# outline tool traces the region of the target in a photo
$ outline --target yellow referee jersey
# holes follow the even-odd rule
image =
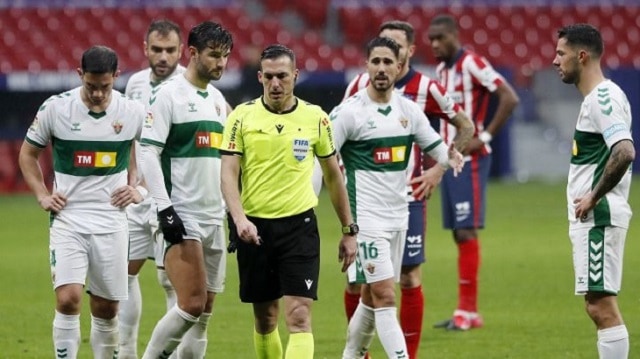
[[[335,153],[330,121],[327,114],[319,107],[298,99],[296,105],[287,112],[278,114],[266,108],[261,98],[240,105],[228,116],[224,131],[220,152],[225,155],[240,155],[242,176],[242,202],[245,213],[250,216],[262,218],[278,218],[296,215],[316,206],[318,201],[313,189],[311,179],[314,167],[314,155],[318,157],[329,157]]]

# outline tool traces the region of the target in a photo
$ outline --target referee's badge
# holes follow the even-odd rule
[[[309,140],[303,139],[294,139],[293,142],[293,154],[296,160],[301,161],[303,161],[306,157],[310,146],[309,145]]]

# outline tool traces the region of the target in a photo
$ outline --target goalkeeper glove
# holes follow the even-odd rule
[[[186,235],[186,231],[181,219],[175,211],[172,205],[165,209],[158,212],[158,219],[160,228],[163,234],[165,240],[172,244],[176,244],[181,243],[184,239],[183,235]]]

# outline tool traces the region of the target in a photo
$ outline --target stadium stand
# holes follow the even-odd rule
[[[335,1],[323,0],[287,3],[281,0],[265,0],[260,4],[264,10],[260,18],[250,18],[246,7],[232,1],[215,1],[204,7],[193,6],[197,0],[184,0],[167,7],[157,6],[156,1],[142,1],[133,3],[118,1],[111,2],[122,6],[101,7],[71,6],[61,7],[42,1],[27,1],[25,6],[0,7],[0,24],[3,31],[1,41],[0,72],[20,71],[67,70],[73,67],[78,56],[89,44],[103,43],[113,47],[121,57],[123,71],[131,71],[141,68],[146,63],[140,45],[146,25],[154,18],[166,17],[178,22],[185,30],[206,19],[219,21],[232,30],[239,47],[248,42],[258,45],[278,41],[296,48],[304,68],[308,70],[338,70],[357,65],[362,55],[361,50],[366,40],[375,35],[379,23],[391,19],[405,19],[413,24],[418,35],[416,61],[424,63],[433,63],[426,31],[430,19],[438,13],[447,12],[459,17],[463,42],[486,56],[497,66],[516,66],[516,76],[529,77],[536,70],[549,65],[555,53],[555,29],[569,22],[588,22],[600,27],[606,43],[612,43],[614,39],[623,40],[605,53],[605,63],[607,67],[640,66],[640,6],[604,5],[561,3],[566,5],[521,5],[505,6],[503,2],[486,2],[471,6],[424,6],[417,2]],[[328,34],[342,39],[337,45],[330,45],[324,37],[328,14],[332,10],[337,14],[339,26],[335,34]],[[305,25],[300,31],[288,29],[283,24],[281,14],[286,11],[296,13]],[[231,58],[229,68],[241,67],[240,59]]]

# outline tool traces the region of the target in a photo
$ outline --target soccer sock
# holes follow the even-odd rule
[[[161,268],[157,268],[157,279],[160,285],[161,285],[165,292],[166,297],[167,311],[176,306],[177,302],[177,297],[174,289],[167,275],[165,270]]]
[[[400,321],[408,351],[409,358],[418,358],[417,354],[421,336],[424,307],[424,297],[422,287],[420,286],[413,288],[402,288],[401,293]]]
[[[612,327],[596,331],[598,339],[597,344],[600,359],[624,359],[628,358],[629,350],[629,335],[625,325],[621,325]]]
[[[283,353],[283,349],[277,326],[273,331],[267,334],[261,334],[257,332],[254,327],[254,347],[257,359],[282,358]]]
[[[191,315],[182,310],[176,305],[170,309],[156,325],[153,331],[151,338],[143,355],[143,359],[156,359],[159,357],[168,357],[173,352],[180,342],[184,334],[197,322],[198,318]]]
[[[68,315],[62,314],[56,311],[53,323],[53,339],[56,358],[76,358],[78,351],[81,337],[80,328],[80,315]]]
[[[360,294],[352,294],[345,290],[344,295],[344,299],[345,311],[347,318],[348,322],[350,321],[353,316],[360,301]]]
[[[375,334],[376,324],[374,309],[361,303],[357,307],[353,316],[349,322],[347,334],[347,339],[342,358],[349,359],[362,358],[367,351]]]
[[[395,307],[383,307],[381,308],[374,309],[375,321],[375,326],[381,343],[386,353],[389,358],[404,358],[407,354],[407,347],[396,315],[397,311]]]
[[[128,300],[120,301],[118,314],[119,328],[119,344],[120,348],[119,359],[137,359],[137,346],[138,330],[140,321],[142,301],[139,283],[137,275],[128,275]]]
[[[459,254],[458,259],[459,289],[459,299],[457,309],[475,313],[477,310],[478,282],[478,272],[480,260],[480,254],[479,241],[475,238],[458,243]]]
[[[285,359],[313,359],[314,355],[314,339],[312,333],[304,333],[294,333],[290,334],[285,355]]]
[[[207,345],[207,326],[212,314],[203,312],[196,323],[187,331],[183,337],[182,342],[178,347],[178,358],[204,358],[205,356]]]
[[[109,319],[98,318],[91,315],[91,327],[90,342],[93,350],[94,358],[106,358],[104,359],[118,358],[118,318],[116,317]]]

